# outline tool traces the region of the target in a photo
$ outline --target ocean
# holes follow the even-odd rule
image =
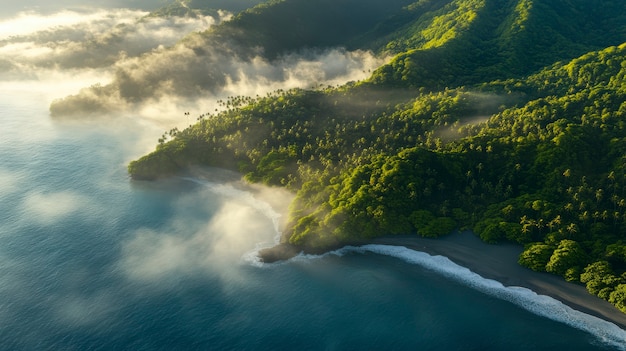
[[[215,177],[180,177],[152,182],[134,182],[128,178],[125,164],[149,150],[160,134],[158,127],[129,116],[95,119],[88,122],[52,120],[47,111],[50,98],[38,90],[8,88],[4,84],[0,90],[0,195],[0,350],[380,350],[624,350],[625,332],[609,323],[564,307],[558,302],[523,289],[505,288],[443,258],[385,245],[343,249],[322,256],[299,256],[285,263],[263,264],[256,259],[255,252],[276,242],[280,213],[247,187]]]

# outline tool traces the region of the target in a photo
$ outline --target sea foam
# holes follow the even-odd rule
[[[541,295],[529,289],[521,287],[507,287],[497,281],[485,278],[465,267],[458,265],[446,257],[413,250],[401,246],[379,245],[366,245],[359,247],[346,247],[332,252],[332,254],[341,255],[348,253],[362,253],[369,252],[398,258],[410,264],[415,264],[461,283],[484,293],[513,303],[537,315],[565,324],[592,334],[602,343],[621,350],[626,350],[626,332],[614,324],[597,317],[578,311],[549,296]]]
[[[570,326],[589,333],[597,338],[599,342],[626,351],[626,332],[615,324],[594,316],[576,310],[551,297],[539,294],[527,288],[511,286],[506,286],[495,280],[485,278],[465,267],[458,265],[445,256],[433,255],[401,246],[377,245],[372,244],[358,247],[349,246],[321,255],[309,255],[301,254],[292,259],[297,261],[324,257],[328,255],[343,256],[350,253],[363,253],[367,252],[394,257],[411,264],[415,264],[489,295],[504,300],[511,302],[535,314]],[[195,178],[186,177],[182,179],[207,187],[212,192],[230,198],[236,199],[255,209],[272,221],[276,235],[274,244],[278,243],[281,233],[279,229],[279,222],[281,215],[274,210],[269,203],[259,200],[249,191],[238,189],[229,184],[217,183]],[[259,243],[254,249],[246,253],[243,258],[247,262],[256,266],[265,266],[258,257],[258,251],[269,246],[267,243]]]

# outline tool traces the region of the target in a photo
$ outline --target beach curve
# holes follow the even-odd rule
[[[521,246],[508,243],[494,245],[483,242],[476,235],[469,231],[457,232],[435,239],[425,238],[417,236],[389,236],[371,239],[369,244],[399,246],[433,255],[445,256],[453,262],[474,272],[485,278],[497,281],[506,287],[520,287],[527,288],[538,294],[551,297],[574,309],[599,318],[609,321],[626,331],[626,315],[608,302],[588,293],[584,286],[566,281],[561,277],[547,273],[533,271],[518,264],[517,259],[523,249]]]

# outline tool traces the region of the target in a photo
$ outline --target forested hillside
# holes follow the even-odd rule
[[[156,151],[128,165],[134,179],[149,179],[170,175],[196,164],[225,167],[243,172],[249,181],[287,187],[297,194],[291,208],[290,218],[282,240],[301,249],[318,250],[382,235],[413,233],[433,237],[447,234],[457,228],[471,228],[486,242],[511,241],[526,245],[519,263],[535,270],[551,272],[585,284],[590,292],[610,301],[626,313],[626,63],[626,6],[620,1],[593,2],[578,0],[475,0],[396,2],[397,10],[369,18],[365,13],[383,12],[377,0],[346,17],[346,29],[328,25],[326,32],[315,26],[314,15],[324,7],[313,8],[297,0],[271,1],[247,11],[212,32],[216,37],[239,30],[239,37],[266,44],[267,53],[277,52],[276,43],[285,43],[281,49],[296,49],[289,36],[304,38],[315,34],[321,37],[308,40],[309,45],[368,48],[394,57],[365,81],[311,90],[277,91],[261,98],[234,97],[224,102],[225,112],[203,115],[198,123],[184,130],[171,130],[159,142]],[[249,33],[261,27],[261,19],[278,18],[287,7],[292,14],[302,7],[302,25],[278,38]],[[329,2],[325,8],[341,18]],[[288,26],[293,17],[276,26]]]

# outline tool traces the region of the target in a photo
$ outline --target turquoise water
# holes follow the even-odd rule
[[[0,196],[0,350],[242,350],[343,350],[347,349],[448,350],[623,350],[624,331],[591,317],[565,310],[553,301],[522,290],[507,289],[473,275],[446,260],[395,248],[374,246],[363,249],[347,249],[323,256],[299,257],[287,263],[264,265],[253,260],[255,250],[275,241],[277,214],[270,206],[237,185],[192,178],[178,178],[152,183],[131,182],[124,171],[127,161],[145,152],[144,139],[157,138],[161,131],[141,123],[129,123],[127,117],[83,124],[50,120],[47,114],[47,98],[37,92],[0,90]]]

